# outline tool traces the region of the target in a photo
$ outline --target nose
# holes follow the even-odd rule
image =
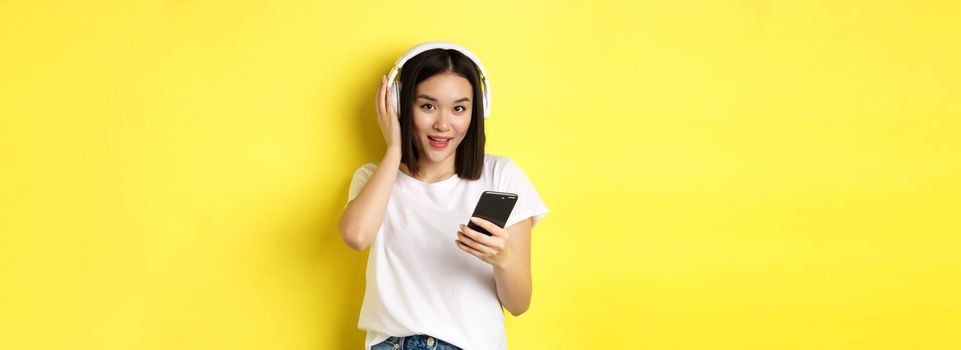
[[[436,130],[444,132],[450,129],[449,112],[441,112],[439,117],[435,122],[433,126]]]

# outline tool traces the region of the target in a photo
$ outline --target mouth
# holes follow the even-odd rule
[[[453,138],[428,136],[429,142],[431,146],[435,148],[442,149],[449,145],[449,141]]]

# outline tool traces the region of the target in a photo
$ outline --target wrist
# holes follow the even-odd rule
[[[401,145],[389,145],[386,150],[386,154],[385,157],[396,157],[398,161],[399,161],[402,155],[402,147],[399,146]]]
[[[503,253],[504,256],[500,259],[493,265],[495,270],[498,270],[504,272],[508,271],[513,264],[514,257],[509,250],[510,249],[505,249]]]

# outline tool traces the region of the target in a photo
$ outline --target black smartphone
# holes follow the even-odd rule
[[[482,218],[495,224],[503,229],[507,221],[518,198],[518,194],[492,191],[484,191],[479,199],[472,216]],[[475,224],[468,219],[468,227],[472,229],[490,236],[493,235],[485,229]]]

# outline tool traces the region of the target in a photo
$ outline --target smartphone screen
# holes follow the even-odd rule
[[[478,217],[490,221],[503,229],[507,221],[517,200],[517,194],[491,191],[484,191],[481,196],[471,217]],[[477,231],[491,236],[492,234],[483,228],[475,224],[468,219],[468,227]]]

